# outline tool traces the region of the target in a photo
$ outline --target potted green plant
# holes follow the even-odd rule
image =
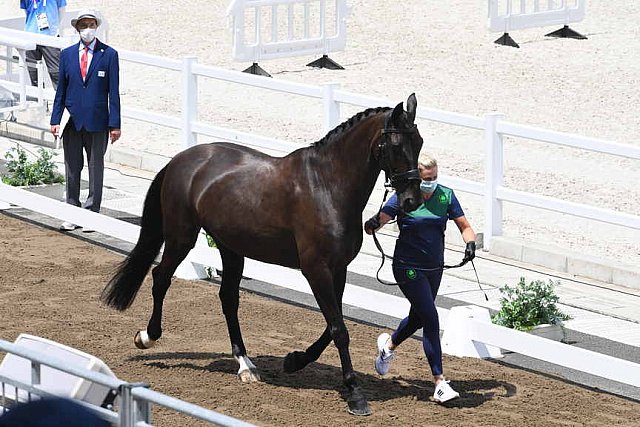
[[[503,296],[500,301],[501,306],[500,311],[492,316],[492,323],[528,332],[541,336],[559,341],[564,339],[563,320],[569,320],[570,316],[560,311],[556,305],[559,299],[554,289],[560,282],[537,280],[528,283],[522,276],[516,286],[505,285],[499,289]]]

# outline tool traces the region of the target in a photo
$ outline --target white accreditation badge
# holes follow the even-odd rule
[[[44,0],[43,4],[44,12],[37,13],[36,15],[36,19],[38,28],[40,31],[47,30],[49,27],[48,19],[46,13],[47,0]],[[38,8],[38,2],[37,0],[33,0],[33,6],[36,11]]]
[[[49,27],[48,19],[46,13],[42,12],[44,13],[39,13],[36,15],[37,25],[39,30],[42,31],[48,29]]]

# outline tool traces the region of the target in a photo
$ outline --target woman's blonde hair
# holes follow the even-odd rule
[[[432,157],[428,154],[423,152],[419,154],[418,160],[418,164],[425,168],[426,169],[431,169],[435,167],[437,167],[437,161]]]

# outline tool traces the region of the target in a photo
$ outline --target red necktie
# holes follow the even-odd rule
[[[85,47],[80,62],[80,69],[83,80],[85,79],[87,73],[88,53],[88,47]]]

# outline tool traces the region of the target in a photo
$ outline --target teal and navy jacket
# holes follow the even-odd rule
[[[432,196],[421,204],[417,209],[406,214],[398,216],[398,224],[400,232],[396,243],[394,255],[394,267],[430,268],[441,267],[444,263],[444,239],[447,220],[462,217],[464,213],[452,189],[438,184]],[[380,211],[394,218],[400,213],[396,194],[394,194]]]

